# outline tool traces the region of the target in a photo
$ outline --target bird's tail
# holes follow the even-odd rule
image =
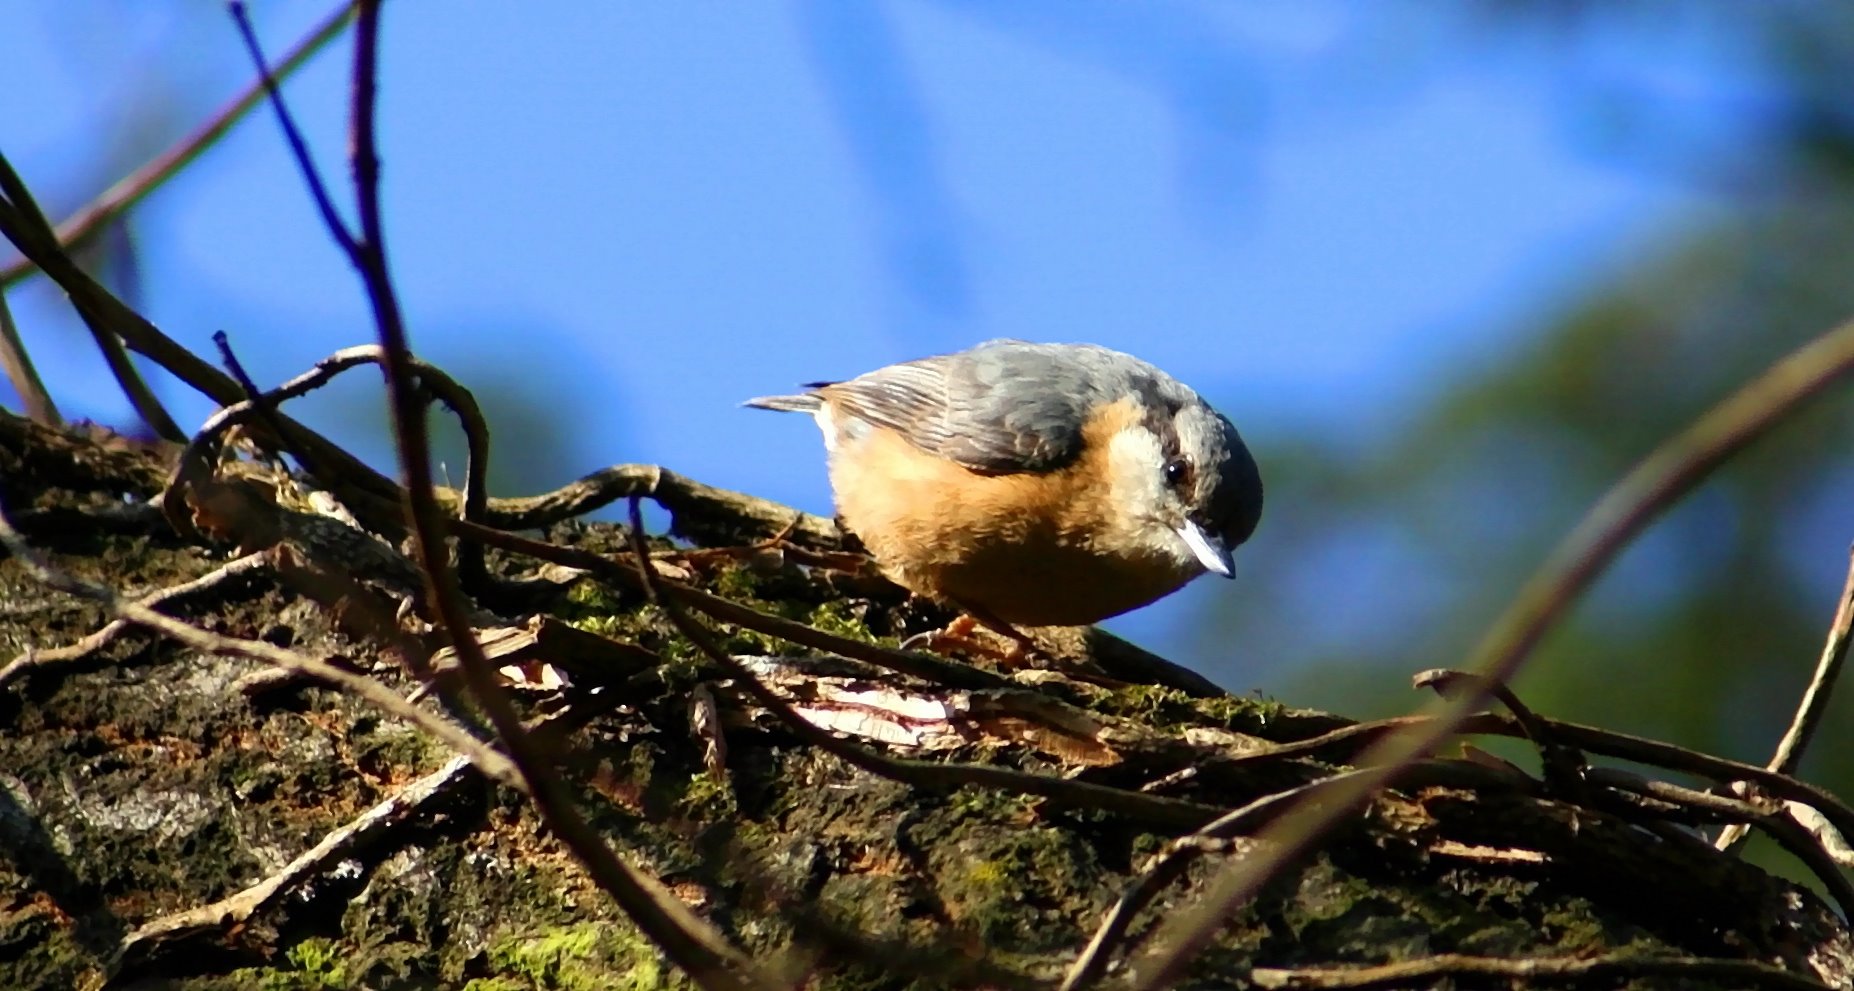
[[[746,406],[778,411],[814,413],[820,408],[822,401],[816,393],[803,393],[799,394],[759,397],[747,400],[742,404]]]

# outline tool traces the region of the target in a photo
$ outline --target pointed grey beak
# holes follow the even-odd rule
[[[1177,531],[1194,553],[1199,561],[1208,572],[1227,578],[1234,578],[1232,553],[1219,538],[1208,535],[1194,522],[1186,521]]]

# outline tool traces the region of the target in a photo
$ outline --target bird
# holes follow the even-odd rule
[[[1233,551],[1251,536],[1261,516],[1263,488],[1258,466],[1233,425],[1190,388],[1142,359],[1101,346],[1000,339],[951,353],[892,364],[843,381],[808,383],[802,393],[751,398],[744,406],[812,415],[823,436],[837,517],[863,544],[884,576],[911,592],[954,607],[977,622],[1027,646],[1019,627],[1086,626],[1156,601],[1203,574],[1234,578]]]

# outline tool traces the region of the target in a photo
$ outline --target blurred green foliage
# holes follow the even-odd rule
[[[1269,451],[1272,538],[1275,558],[1255,570],[1284,575],[1273,601],[1208,634],[1234,644],[1257,636],[1291,674],[1269,689],[1282,697],[1361,715],[1403,712],[1420,700],[1399,690],[1405,673],[1458,662],[1557,540],[1612,482],[1656,444],[1788,351],[1854,314],[1854,6],[1778,3],[1678,8],[1674,5],[1461,4],[1474,43],[1540,42],[1561,53],[1572,129],[1605,119],[1615,132],[1591,149],[1629,167],[1663,169],[1700,190],[1702,206],[1603,275],[1509,321],[1526,345],[1443,385],[1396,435],[1359,458],[1307,444]],[[1533,658],[1517,688],[1541,713],[1647,734],[1762,764],[1784,729],[1820,651],[1854,539],[1854,384],[1828,396],[1723,469],[1634,546]],[[1710,31],[1714,52],[1691,71],[1704,84],[1670,94],[1656,81],[1605,78],[1587,62],[1590,50],[1654,42],[1656,31]],[[1842,794],[1854,794],[1854,687],[1845,685],[1803,771]],[[1319,583],[1348,574],[1348,563],[1371,578],[1321,601]],[[1318,602],[1316,622],[1285,604],[1294,595]],[[1298,618],[1299,630],[1270,627],[1271,607]]]

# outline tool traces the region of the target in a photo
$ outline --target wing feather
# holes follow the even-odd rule
[[[897,432],[918,447],[976,471],[999,474],[1053,470],[1079,456],[1086,411],[1094,407],[1102,384],[1070,353],[1046,346],[1003,341],[987,343],[971,350],[887,366],[857,378],[827,386],[823,391],[840,411]]]

